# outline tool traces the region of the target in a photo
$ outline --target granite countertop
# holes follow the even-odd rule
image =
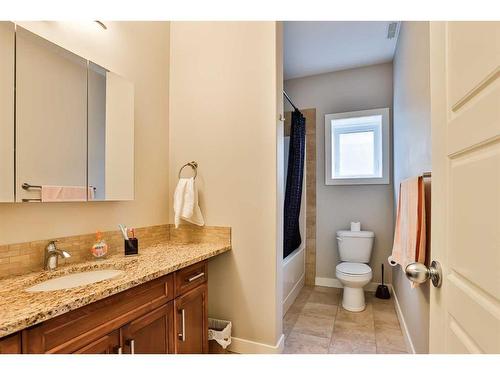
[[[5,336],[107,297],[180,269],[230,250],[230,246],[226,243],[185,243],[168,242],[142,249],[138,256],[126,257],[122,254],[110,256],[103,260],[95,260],[62,266],[55,271],[45,271],[35,272],[19,276],[0,279],[0,338]],[[72,273],[100,269],[118,269],[126,272],[114,278],[75,288],[48,292],[26,292],[26,288],[42,281]]]

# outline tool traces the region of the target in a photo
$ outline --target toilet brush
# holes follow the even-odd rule
[[[380,299],[389,299],[390,297],[390,293],[388,288],[385,284],[384,286],[384,264],[381,265],[382,277],[382,284],[377,287],[376,291],[375,296]]]

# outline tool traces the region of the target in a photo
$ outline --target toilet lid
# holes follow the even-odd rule
[[[366,274],[371,272],[371,268],[366,264],[362,263],[348,262],[342,262],[336,266],[336,270],[343,273],[347,274],[358,275]]]

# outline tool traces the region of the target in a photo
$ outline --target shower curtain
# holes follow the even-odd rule
[[[296,249],[299,247],[302,241],[301,238],[299,224],[304,171],[305,147],[305,136],[306,132],[305,119],[299,110],[295,110],[292,114],[288,163],[284,208],[284,233],[283,258],[285,258]]]

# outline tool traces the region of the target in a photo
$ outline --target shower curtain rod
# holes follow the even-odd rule
[[[299,111],[299,110],[293,103],[287,93],[283,90],[283,94],[288,101],[292,106],[295,109],[293,110]]]

